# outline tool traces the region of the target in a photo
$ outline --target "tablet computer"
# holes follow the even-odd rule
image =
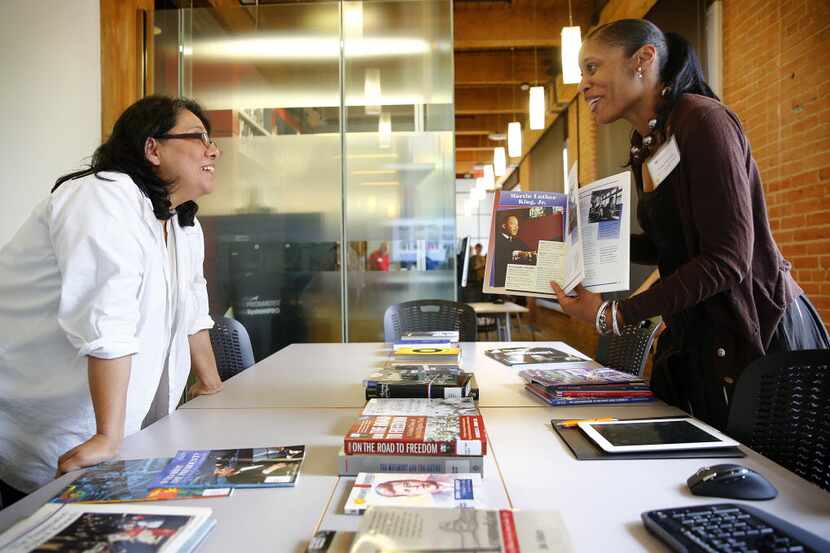
[[[675,418],[628,420],[601,422],[578,422],[579,428],[602,449],[610,453],[668,450],[697,449],[725,447],[736,447],[738,443],[697,419],[679,417]]]

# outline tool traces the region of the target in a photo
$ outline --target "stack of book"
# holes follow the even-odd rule
[[[470,473],[483,474],[483,459],[486,454],[487,440],[483,420],[471,397],[450,399],[425,399],[421,398],[397,399],[373,399],[368,402],[362,414],[344,437],[344,446],[338,457],[339,474],[353,477],[359,473],[411,473],[415,474]]]
[[[604,367],[592,368],[569,368],[543,369],[526,369],[519,372],[519,376],[525,380],[527,390],[551,405],[567,405],[613,403],[623,403],[653,401],[654,397],[647,382],[635,375]]]
[[[461,351],[457,331],[406,332],[397,343],[393,344],[393,350],[388,362],[368,376],[364,381],[365,396],[367,400],[375,398],[437,398],[441,399],[473,396],[477,399],[478,389],[472,374],[463,371],[460,366]]]

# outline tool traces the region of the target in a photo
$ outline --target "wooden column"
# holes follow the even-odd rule
[[[152,94],[153,22],[154,0],[100,0],[101,30],[102,121],[102,136],[104,140],[111,134],[113,124],[127,107],[145,95]]]

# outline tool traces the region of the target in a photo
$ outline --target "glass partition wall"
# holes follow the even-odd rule
[[[273,4],[234,8],[200,8],[155,12],[154,77],[156,93],[191,96],[207,109],[216,141],[224,154],[217,166],[217,191],[200,201],[200,217],[206,236],[206,271],[213,315],[231,314],[248,328],[258,360],[293,342],[382,341],[382,316],[387,305],[418,298],[455,299],[453,95],[451,5],[450,1],[348,1]]]

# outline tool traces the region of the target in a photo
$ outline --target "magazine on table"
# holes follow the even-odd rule
[[[602,179],[581,187],[577,186],[575,165],[570,174],[568,193],[533,191],[499,191],[495,192],[483,291],[489,293],[555,298],[549,284],[555,280],[567,293],[580,283],[592,291],[601,293],[629,289],[630,175],[628,171]]]
[[[18,523],[0,536],[0,549],[5,553],[26,553],[34,551],[77,552],[85,551],[102,552],[186,553],[195,550],[215,524],[210,507],[162,507],[147,505],[129,505],[61,504],[47,503],[32,515]]]
[[[529,347],[516,347],[496,348],[485,351],[485,355],[510,367],[548,368],[562,368],[569,367],[590,369],[602,367],[599,363],[578,355],[562,351],[551,346],[531,346]]]
[[[350,553],[378,553],[391,551],[412,553],[419,552],[440,553],[480,552],[515,553],[571,553],[573,549],[568,533],[561,516],[557,511],[532,511],[490,510],[467,508],[450,509],[389,507],[380,506],[369,508],[361,520]]]
[[[173,486],[183,488],[217,488],[286,487],[294,486],[299,475],[305,452],[305,446],[300,445],[254,448],[218,450],[180,450],[153,483],[155,487]]]
[[[481,475],[469,473],[457,474],[426,474],[392,473],[381,474],[360,472],[357,477],[344,508],[345,514],[363,514],[369,506],[428,507],[443,508],[470,507],[483,508],[487,506],[482,489],[483,485]]]
[[[171,460],[170,458],[143,459],[109,461],[85,469],[84,473],[51,501],[55,503],[76,503],[81,502],[96,503],[168,500],[227,496],[232,493],[232,488],[213,488],[209,489],[199,488],[153,487],[154,482]]]

